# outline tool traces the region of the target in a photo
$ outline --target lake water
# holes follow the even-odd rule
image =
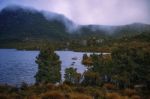
[[[37,55],[38,57],[39,51],[27,51],[11,49],[0,49],[0,84],[4,84],[6,83],[12,85],[19,85],[23,83],[21,82],[25,82],[29,84],[34,84],[35,82],[35,80],[34,75],[36,74],[38,66],[35,62],[36,58]],[[77,71],[81,73],[83,73],[86,69],[86,67],[81,64],[82,57],[84,53],[85,52],[81,52],[65,51],[56,51],[56,52],[60,57],[61,62],[62,60],[61,68],[62,80],[63,78],[65,68],[72,67],[77,68]],[[73,60],[72,58],[76,58],[78,60]],[[86,53],[89,54],[91,53]]]

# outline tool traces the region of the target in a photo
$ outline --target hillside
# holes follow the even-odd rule
[[[39,41],[43,41],[64,42],[68,42],[72,40],[72,39],[75,40],[88,39],[91,37],[95,37],[104,39],[107,38],[107,39],[111,38],[115,39],[117,38],[135,36],[139,34],[144,33],[145,34],[150,33],[150,25],[146,24],[136,23],[127,25],[115,26],[95,25],[77,25],[70,20],[64,16],[59,14],[53,13],[52,12],[38,11],[34,9],[24,8],[17,6],[10,6],[5,8],[0,12],[0,46],[2,47],[6,45],[10,47],[12,47],[8,44],[15,42],[19,42],[21,46],[22,44],[20,43],[24,42],[28,42],[29,43],[25,45],[31,44],[31,42],[35,42],[32,45],[39,43]],[[14,43],[15,44],[10,44],[18,46]]]
[[[63,22],[56,19],[51,20],[47,20],[42,13],[34,10],[26,9],[25,9],[18,7],[16,9],[12,9],[8,7],[8,8],[3,9],[0,13],[0,40],[15,39],[23,40],[32,39],[52,39],[56,40],[65,39],[68,35],[68,33],[65,26]],[[62,17],[61,15],[57,15],[58,17]],[[65,19],[68,21],[70,20]]]
[[[131,37],[129,36],[133,36],[143,33],[150,33],[150,25],[146,24],[138,23],[134,23],[132,24],[122,25],[118,26],[114,26],[98,25],[82,25],[79,32],[82,34],[83,34],[87,35],[86,34],[90,35],[94,34],[106,36],[110,36],[115,38],[127,36]]]

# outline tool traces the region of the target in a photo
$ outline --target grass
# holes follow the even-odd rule
[[[142,96],[140,96],[136,90],[127,88],[128,89],[120,90],[107,90],[110,89],[114,89],[113,85],[111,84],[106,84],[103,86],[102,87],[98,86],[90,86],[72,85],[63,84],[59,85],[56,85],[48,83],[49,84],[41,84],[29,86],[25,86],[25,85],[19,88],[17,88],[10,86],[5,85],[5,86],[0,85],[0,99],[143,99]],[[147,99],[146,97],[145,99]],[[107,88],[104,88],[105,87]]]

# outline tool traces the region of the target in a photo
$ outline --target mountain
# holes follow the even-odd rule
[[[67,29],[66,28],[66,24],[65,26],[64,21],[71,25],[73,24],[72,22],[63,16],[58,14],[51,13],[50,12],[51,16],[56,16],[51,19],[47,19],[44,15],[45,12],[41,12],[31,9],[25,9],[20,7],[16,7],[17,6],[13,7],[8,7],[4,9],[0,12],[0,40],[9,39],[21,39],[19,40],[28,39],[45,39],[58,40],[65,39],[69,34]]]
[[[127,36],[127,37],[130,36],[135,36],[143,33],[143,34],[147,33],[145,34],[150,33],[150,25],[149,24],[137,23],[132,23],[134,24],[130,24],[121,26],[117,26],[115,30],[114,29],[114,34],[112,36],[120,37]]]
[[[118,26],[114,26],[98,25],[85,25],[81,26],[80,31],[80,33],[84,34],[88,34],[92,35],[94,33],[98,35],[104,36],[108,36],[116,38],[121,37],[127,36],[131,37],[129,36],[133,36],[143,33],[150,33],[150,25],[148,24],[137,23],[133,23],[133,24],[122,25]]]
[[[65,16],[58,14],[49,12],[41,11],[33,10],[35,9],[24,8],[17,6],[11,6],[4,8],[0,13],[0,41],[23,40],[50,40],[59,41],[66,40],[69,38],[76,38],[80,37],[81,38],[94,36],[103,38],[106,37],[112,37],[117,38],[115,37],[132,36],[137,35],[141,33],[149,33],[150,31],[150,25],[146,24],[136,23],[127,25],[115,26],[92,25],[77,25],[70,20],[65,17]]]

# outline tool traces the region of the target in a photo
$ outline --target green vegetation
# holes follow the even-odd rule
[[[0,98],[3,99],[94,99],[92,98],[97,99],[143,99],[144,97],[141,98],[141,97],[137,91],[133,89],[123,89],[119,91],[115,91],[115,86],[112,91],[112,87],[110,91],[107,86],[99,86],[95,87],[91,86],[80,86],[63,84],[57,85],[52,84],[49,83],[45,84],[44,84],[29,86],[19,88],[21,89],[10,86],[0,86]],[[145,99],[149,99],[147,96]]]
[[[63,82],[70,84],[79,84],[80,83],[81,75],[81,74],[77,72],[77,69],[70,67],[71,68],[66,68],[65,71],[65,76],[64,74],[65,81]]]
[[[122,26],[115,27],[114,34],[106,34],[106,31],[98,30],[92,30],[94,26],[82,26],[79,31],[74,31],[73,35],[67,32],[63,23],[57,20],[47,21],[40,12],[31,13],[31,12],[27,14],[28,11],[22,11],[22,9],[14,12],[7,10],[2,11],[0,14],[0,29],[2,29],[0,35],[0,47],[16,48],[21,49],[39,49],[41,50],[36,62],[38,65],[38,71],[35,77],[36,79],[36,84],[29,86],[27,84],[23,84],[20,88],[4,85],[5,86],[0,86],[0,99],[65,99],[150,99],[150,30],[149,25],[141,24],[134,24]],[[61,81],[60,66],[61,63],[59,59],[59,56],[54,53],[54,49],[68,49],[76,51],[81,51],[102,52],[111,53],[106,55],[102,54],[83,55],[82,65],[83,64],[88,67],[86,71],[82,74],[78,73],[76,69],[71,67],[66,69],[64,77],[65,78],[64,82],[57,84],[56,83]],[[13,16],[10,22],[9,16]],[[19,28],[17,24],[23,24]],[[108,28],[114,30],[112,26]],[[54,46],[54,48],[47,48],[51,46]],[[9,35],[13,32],[13,36]]]
[[[60,65],[61,63],[59,59],[59,55],[58,57],[57,54],[55,54],[53,49],[51,48],[46,49],[42,50],[37,58],[36,62],[39,66],[38,67],[38,71],[35,77],[36,78],[36,82],[39,83],[55,83],[60,82],[61,78],[61,72],[60,74],[61,67]]]
[[[150,54],[149,49],[150,51],[150,46],[142,45],[141,45],[137,44],[139,45],[134,45],[126,47],[127,46],[121,46],[117,49],[115,49],[112,53],[112,58],[113,62],[116,66],[115,67],[115,72],[116,78],[120,79],[123,83],[129,85],[127,86],[132,86],[136,84],[141,84],[147,86],[147,88],[150,88],[150,78],[149,80],[150,74],[150,66],[149,68],[150,62]]]
[[[92,67],[88,70],[95,72],[100,73],[100,75],[109,75],[113,78],[112,76],[116,76],[119,80],[119,78],[124,80],[129,83],[130,85],[135,84],[135,82],[139,83],[143,83],[146,84],[148,87],[149,85],[145,83],[150,81],[146,80],[145,78],[149,78],[149,62],[150,58],[149,45],[148,43],[140,44],[139,42],[137,43],[131,43],[123,45],[121,45],[118,47],[113,49],[111,55],[105,55],[99,54],[101,55],[96,55],[94,54],[88,57],[89,56],[85,55],[83,57],[84,64],[87,66],[91,66]],[[130,81],[126,81],[127,79]],[[86,57],[88,58],[85,58]],[[91,62],[88,62],[89,61]],[[125,85],[125,82],[124,83]]]
[[[42,13],[35,10],[26,9],[20,8],[22,7],[17,7],[16,10],[12,9],[8,7],[8,8],[3,9],[0,13],[0,40],[6,40],[4,41],[11,40],[25,40],[29,41],[36,40],[38,41],[39,39],[42,40],[62,40],[67,38],[65,37],[69,35],[68,34],[65,28],[65,26],[63,22],[62,21],[58,21],[58,19],[51,20],[47,20]],[[60,17],[61,18],[63,16],[58,15],[58,17]],[[65,19],[68,21],[70,20]]]
[[[43,12],[35,11],[37,10],[32,9],[17,7],[13,9],[9,8],[4,8],[0,13],[0,48],[15,48],[19,49],[36,50],[43,48],[43,43],[47,45],[51,44],[57,46],[54,46],[58,49],[63,49],[67,48],[71,50],[80,51],[98,51],[96,52],[103,51],[111,51],[111,47],[113,47],[112,42],[116,41],[116,39],[119,39],[123,37],[126,38],[135,36],[141,34],[148,34],[150,31],[150,25],[137,23],[128,25],[120,26],[112,26],[90,25],[83,25],[78,27],[80,27],[78,30],[74,31],[68,31],[68,27],[66,26],[69,26],[73,28],[75,24],[74,23],[63,16],[58,14],[53,13],[49,13],[49,15],[55,16],[57,16],[53,18],[48,20],[48,19],[44,17]],[[68,23],[67,25],[64,23]]]
[[[123,42],[123,38],[121,44],[115,42],[116,44],[111,51],[111,54],[105,54],[107,55],[99,54],[100,55],[92,54],[89,56],[85,54],[82,61],[83,64],[89,68],[83,74],[77,73],[77,69],[70,67],[65,70],[65,81],[56,86],[55,83],[60,81],[60,63],[59,58],[54,52],[54,50],[50,49],[41,50],[41,51],[37,59],[37,62],[39,66],[39,70],[36,77],[38,83],[34,85],[30,86],[23,84],[20,88],[16,88],[11,86],[0,86],[0,98],[9,99],[10,97],[13,99],[21,98],[22,99],[94,99],[148,99],[150,98],[149,94],[150,90],[150,70],[149,66],[150,54],[150,45],[147,40],[143,40],[143,36],[139,35],[133,38],[137,38],[135,43],[135,39],[129,43],[128,42]],[[51,76],[50,73],[54,73]]]

